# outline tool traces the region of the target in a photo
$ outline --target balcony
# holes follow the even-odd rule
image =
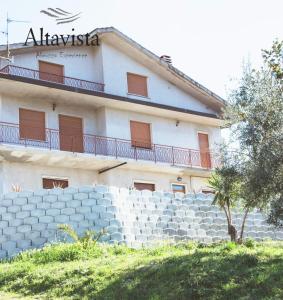
[[[70,87],[83,89],[87,90],[92,91],[104,92],[104,84],[75,78],[65,76],[61,76],[54,74],[47,73],[36,70],[21,67],[12,65],[8,65],[1,69],[0,68],[0,73],[17,76],[21,77],[28,78],[35,80],[45,81],[54,83],[59,84]]]
[[[169,164],[173,166],[206,169],[213,169],[220,164],[220,160],[219,156],[212,152],[201,152],[197,150],[157,144],[152,144],[150,148],[144,148],[133,146],[133,142],[129,140],[86,134],[82,136],[68,136],[69,142],[70,140],[68,151],[75,153],[84,153],[91,154],[95,156],[105,156],[117,159],[129,159],[137,161],[149,161],[155,163],[162,163]],[[19,145],[25,147],[39,148],[52,150],[66,151],[66,148],[63,150],[60,145],[60,140],[65,139],[59,131],[54,129],[46,129],[45,141],[28,140],[20,138],[20,130],[18,124],[5,123],[1,122],[0,125],[0,143],[6,144]],[[76,146],[81,143],[82,147]]]

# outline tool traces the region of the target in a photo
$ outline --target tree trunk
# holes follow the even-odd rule
[[[228,232],[231,238],[232,243],[233,242],[237,242],[237,231],[235,227],[235,225],[234,227],[231,223],[229,226],[229,228]]]
[[[242,225],[241,227],[240,236],[238,240],[238,243],[241,244],[243,240],[243,236],[245,224],[247,216],[249,212],[249,208],[247,208],[243,217]]]
[[[229,234],[230,220],[230,219],[227,211],[224,205],[223,208],[223,209],[225,213],[227,221],[227,228]]]
[[[231,241],[233,242],[237,242],[237,231],[235,227],[235,226],[232,225],[232,219],[231,215],[230,208],[228,205],[226,209],[224,205],[223,209],[225,213],[227,221],[228,229],[228,233],[230,236]]]

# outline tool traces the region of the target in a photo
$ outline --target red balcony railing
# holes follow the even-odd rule
[[[142,148],[133,146],[133,142],[128,140],[85,134],[82,136],[63,136],[58,130],[52,129],[46,129],[46,137],[44,141],[39,141],[20,138],[19,124],[3,123],[0,123],[0,143],[20,145],[28,147],[35,147],[53,150],[61,150],[60,143],[63,138],[65,142],[69,140],[69,149],[66,151],[75,152],[80,152],[97,155],[108,156],[118,158],[140,160],[164,163],[168,163],[175,166],[194,167],[209,169],[215,168],[219,165],[220,161],[219,155],[211,152],[201,152],[197,150],[163,145],[152,144],[150,148]],[[82,147],[78,147],[78,144],[82,144]]]
[[[65,76],[61,76],[44,72],[39,72],[41,71],[21,67],[12,65],[8,65],[6,66],[0,70],[0,73],[8,74],[27,78],[44,81],[51,82],[77,88],[86,89],[86,90],[103,92],[104,90],[104,84],[75,78]]]

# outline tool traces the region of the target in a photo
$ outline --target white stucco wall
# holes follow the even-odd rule
[[[102,46],[105,90],[110,93],[142,100],[146,100],[151,102],[164,104],[202,112],[215,113],[212,109],[207,108],[204,104],[171,83],[164,79],[154,72],[154,65],[151,70],[139,63],[134,59],[123,53],[107,43],[103,43]],[[134,73],[148,77],[148,91],[149,97],[147,98],[127,94],[127,72]]]
[[[24,190],[33,190],[37,189],[42,188],[42,177],[48,177],[62,179],[68,179],[70,187],[71,186],[88,185],[92,185],[93,183],[97,183],[97,171],[92,171],[79,169],[56,167],[51,167],[39,165],[28,163],[24,163],[10,162],[6,161],[2,163],[2,169],[0,166],[0,179],[2,178],[0,190],[5,193],[11,192],[12,188],[12,185],[16,185],[20,186]]]
[[[96,135],[101,136],[107,136],[107,130],[106,115],[106,111],[105,107],[102,107],[96,110],[96,126],[97,130],[96,131]]]
[[[155,185],[156,190],[163,191],[170,191],[173,183],[185,184],[187,192],[199,192],[207,186],[207,178],[203,178],[187,175],[182,175],[182,181],[178,183],[177,179],[178,175],[174,174],[156,172],[152,172],[122,168],[113,169],[107,172],[100,174],[96,171],[65,167],[59,166],[53,167],[31,163],[26,163],[3,161],[0,165],[0,194],[11,192],[12,188],[12,185],[18,185],[24,190],[34,190],[42,188],[42,178],[46,177],[48,178],[67,179],[69,182],[69,186],[79,186],[97,184],[101,184],[126,188],[130,188],[134,186],[134,182],[144,182],[156,184]]]
[[[73,47],[62,50],[51,50],[40,53],[27,53],[16,56],[13,64],[32,69],[38,69],[38,59],[65,65],[65,76],[73,77],[105,83],[105,91],[109,93],[162,104],[203,112],[214,113],[212,109],[207,108],[204,104],[155,73],[154,68],[150,69],[139,62],[136,57],[131,57],[110,45],[102,42],[100,47]],[[33,98],[25,94],[17,96],[8,96],[9,91],[4,91],[4,95],[0,95],[0,122],[19,123],[19,107],[46,112],[46,128],[59,129],[58,115],[60,114],[83,118],[84,134],[93,134],[130,140],[130,120],[151,123],[152,142],[156,144],[195,149],[199,149],[198,138],[198,131],[208,133],[211,151],[220,142],[221,138],[219,128],[199,123],[181,121],[176,127],[176,119],[173,112],[171,118],[159,117],[153,108],[150,115],[137,111],[135,112],[110,108],[105,100],[105,105],[98,108],[88,106],[84,102],[77,106],[69,103],[67,98],[58,100],[49,95]],[[78,169],[59,167],[50,167],[26,163],[4,162],[3,169],[0,175],[4,187],[2,192],[9,192],[12,184],[19,184],[25,189],[36,189],[42,186],[42,176],[49,176],[69,178],[71,185],[79,185],[92,184],[95,178],[100,183],[125,187],[133,186],[134,180],[141,180],[156,183],[156,189],[167,191],[171,189],[171,183],[176,181],[176,174],[165,174],[136,170],[118,169],[98,176],[97,172]],[[127,72],[148,76],[148,84],[149,98],[144,98],[127,94]],[[183,179],[188,189],[198,190],[203,185],[203,181],[196,179],[191,187],[192,178],[185,175]],[[53,111],[53,102],[57,103]],[[71,56],[78,53],[80,56]],[[76,95],[80,99],[80,93]]]
[[[59,123],[58,118],[59,114],[77,117],[81,117],[83,121],[84,134],[93,134],[130,140],[131,139],[130,128],[130,120],[151,123],[152,142],[156,144],[166,145],[194,149],[199,149],[198,136],[199,131],[208,133],[211,151],[221,140],[220,128],[209,126],[186,122],[181,122],[176,127],[176,120],[167,118],[144,114],[137,112],[125,111],[104,107],[98,109],[81,106],[58,104],[53,112],[52,102],[47,99],[28,99],[3,95],[1,103],[2,107],[0,115],[2,122],[19,123],[19,108],[24,108],[46,112],[46,128],[59,129]]]
[[[134,182],[142,182],[155,184],[156,191],[163,191],[172,192],[172,184],[181,184],[185,185],[186,192],[200,192],[204,189],[208,187],[208,178],[202,177],[202,178],[191,175],[181,175],[182,181],[177,181],[178,175],[174,174],[163,173],[155,172],[145,172],[136,170],[128,169],[121,169],[117,168],[105,173],[99,175],[98,180],[100,184],[115,186],[126,188],[130,188],[134,187]]]
[[[55,109],[53,112],[52,102],[46,101],[46,99],[34,99],[18,98],[4,95],[6,96],[2,96],[2,100],[1,121],[4,122],[14,123],[19,124],[19,108],[30,109],[32,110],[43,111],[45,112],[46,124],[46,128],[59,129],[59,122],[58,118],[59,114],[83,118],[83,127],[84,133],[88,134],[92,134],[96,133],[96,112],[94,108],[88,108],[84,106],[73,106],[69,105],[57,104]]]
[[[39,62],[40,60],[53,63],[60,64],[64,65],[64,75],[70,77],[103,83],[103,78],[102,55],[100,47],[68,47],[70,48],[56,49],[51,49],[46,51],[38,52],[31,52],[14,56],[14,65],[37,70],[39,69]]]
[[[159,75],[154,71],[154,64],[151,69],[139,63],[137,57],[130,57],[128,54],[124,53],[108,43],[102,41],[99,47],[72,47],[60,49],[55,49],[39,52],[31,52],[14,56],[14,64],[23,67],[38,70],[38,61],[41,60],[64,65],[64,72],[66,76],[103,83],[105,84],[105,92],[113,94],[151,102],[169,105],[201,112],[214,113],[213,109],[209,108],[194,97]],[[149,97],[147,98],[127,94],[127,72],[135,73],[146,76],[148,81],[148,89]]]
[[[138,113],[117,110],[106,108],[107,136],[118,137],[129,140],[131,139],[130,128],[130,120],[151,123],[151,131],[153,143],[157,144],[194,149],[199,149],[198,138],[198,131],[208,133],[209,138],[210,148],[213,149],[216,145],[220,143],[221,139],[220,128],[209,126],[186,122],[180,122],[178,126],[176,126],[176,120]]]

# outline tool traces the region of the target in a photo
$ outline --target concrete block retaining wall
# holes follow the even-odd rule
[[[103,186],[88,187],[46,190],[42,190],[35,192],[25,192],[5,194],[0,200],[0,258],[14,255],[23,250],[42,247],[46,243],[57,241],[62,238],[57,229],[58,224],[66,223],[71,225],[79,234],[88,229],[100,230],[105,227],[107,234],[103,237],[103,241],[112,243],[117,242],[123,242],[132,247],[151,246],[163,240],[196,240],[204,242],[211,242],[229,238],[227,234],[227,226],[225,216],[217,207],[211,205],[213,195],[197,194],[177,194],[143,191],[133,191]],[[275,230],[265,222],[264,217],[261,213],[254,212],[249,215],[246,224],[245,236],[257,239],[271,238],[272,239],[283,240],[283,231]],[[234,220],[236,225],[240,225],[242,214],[238,212]]]

